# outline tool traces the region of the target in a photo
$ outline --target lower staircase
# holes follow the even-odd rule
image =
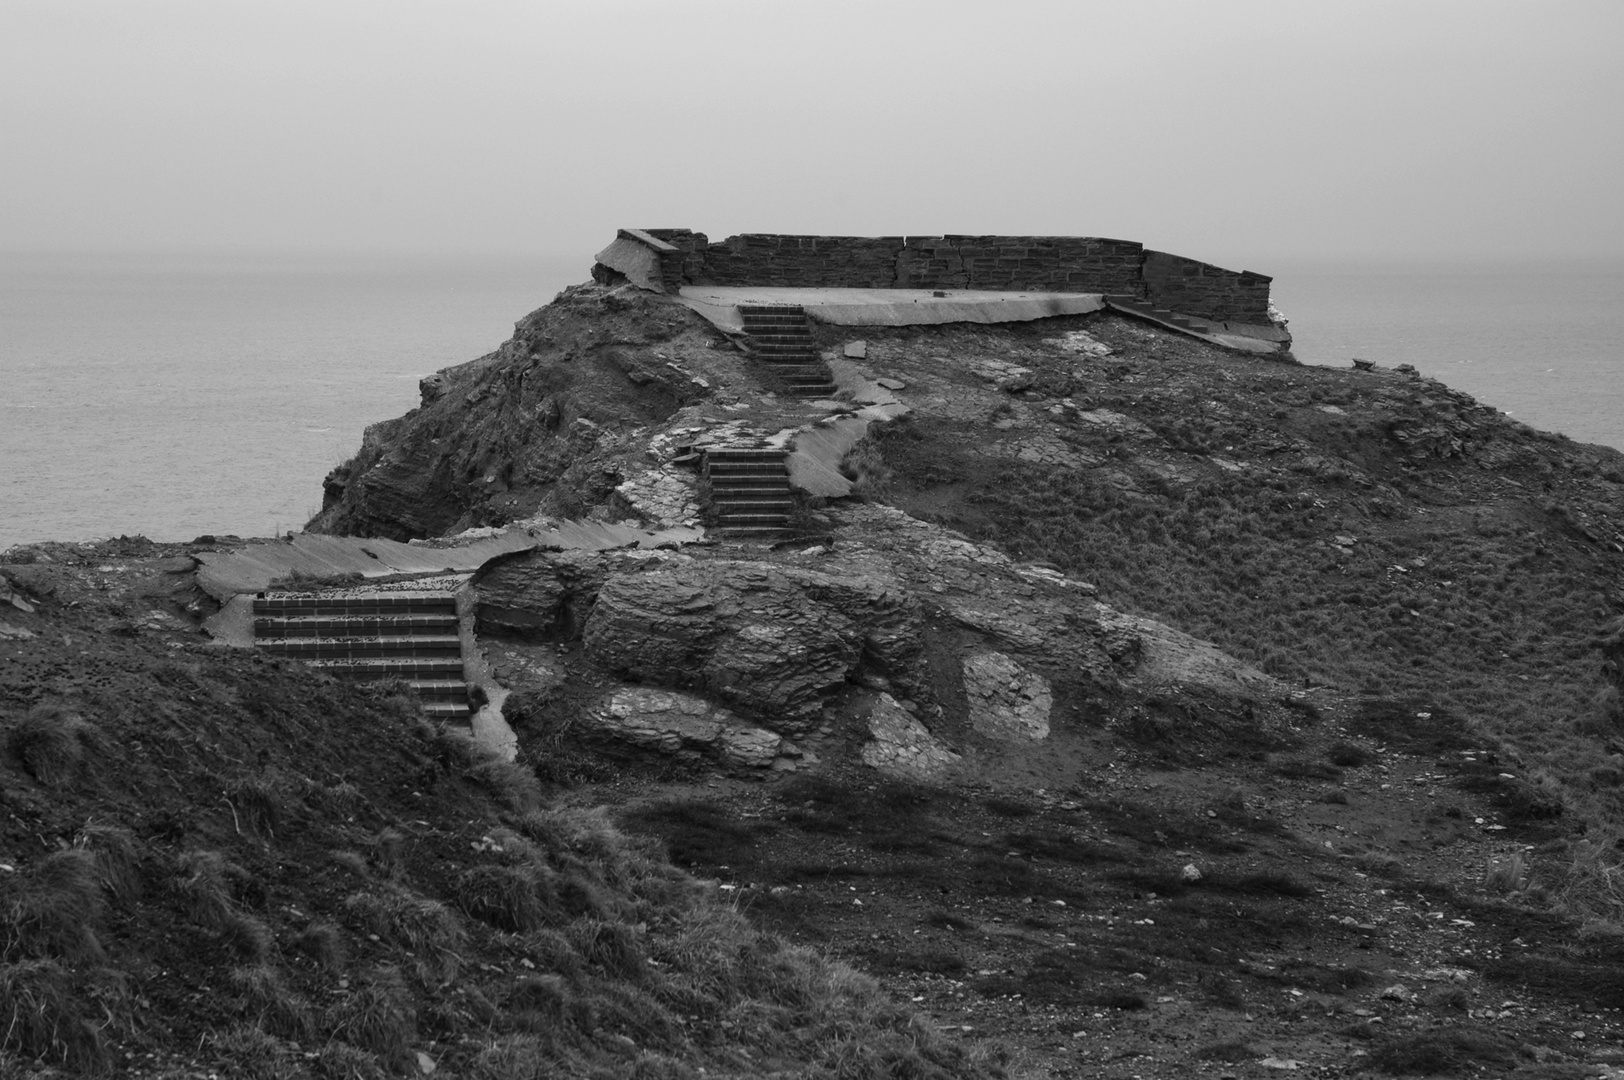
[[[802,307],[793,305],[739,305],[745,332],[749,339],[748,351],[753,358],[771,367],[779,382],[788,394],[799,397],[828,397],[838,390],[830,371],[819,355],[808,319]]]
[[[268,652],[307,662],[339,677],[369,681],[400,678],[417,693],[427,714],[440,719],[469,719],[468,687],[465,682],[454,594],[448,592],[420,591],[297,593],[260,593],[253,602],[255,647]]]
[[[705,473],[710,485],[713,528],[726,538],[774,541],[787,537],[793,504],[785,450],[763,447],[709,447],[705,449]]]

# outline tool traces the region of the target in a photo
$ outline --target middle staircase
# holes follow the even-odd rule
[[[815,398],[832,396],[837,389],[829,369],[820,357],[809,321],[802,307],[793,305],[740,305],[738,309],[742,317],[744,329],[749,338],[748,352],[756,359],[771,366],[786,392],[793,396]]]
[[[264,651],[307,662],[341,678],[372,681],[400,678],[418,695],[427,714],[440,719],[469,719],[470,712],[454,593],[438,591],[331,592],[327,593],[260,593],[253,601],[255,647]]]
[[[764,447],[708,447],[705,451],[705,473],[710,485],[712,514],[716,531],[731,539],[780,540],[788,534],[793,506],[786,450]]]

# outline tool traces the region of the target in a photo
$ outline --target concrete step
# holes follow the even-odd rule
[[[838,386],[830,382],[823,384],[798,384],[790,386],[787,391],[791,396],[816,398],[829,397],[838,392]]]
[[[783,460],[786,455],[786,450],[768,446],[748,447],[723,446],[725,447],[707,447],[705,452],[713,460],[745,461],[760,460]]]
[[[713,500],[712,505],[718,517],[723,519],[739,514],[788,514],[794,509],[793,499],[781,497],[777,499],[738,500],[718,498]]]
[[[461,679],[463,671],[461,656],[428,657],[360,657],[307,659],[306,663],[336,677],[372,681],[398,677],[409,681]]]
[[[408,680],[410,686],[417,695],[426,700],[442,700],[467,703],[468,685],[460,679],[416,679]]]
[[[731,527],[719,526],[714,530],[717,534],[729,540],[740,541],[774,542],[785,539],[789,536],[791,531],[786,527]]]
[[[422,635],[420,636],[357,638],[304,638],[256,639],[255,646],[267,652],[297,658],[334,659],[372,657],[383,658],[416,658],[448,655],[461,657],[461,640],[454,636]]]
[[[781,485],[772,487],[760,486],[749,487],[739,486],[713,485],[713,498],[725,500],[729,502],[746,502],[754,500],[782,500],[791,489],[787,482]]]
[[[455,598],[453,594],[442,592],[407,592],[403,591],[350,596],[264,593],[253,600],[253,613],[257,616],[391,616],[417,614],[455,613]]]
[[[752,358],[763,361],[768,361],[780,358],[797,358],[806,361],[816,361],[821,359],[815,347],[784,344],[752,344],[750,354]]]
[[[707,462],[707,472],[712,475],[732,476],[774,475],[787,473],[787,466],[782,458],[774,461],[748,461],[712,460]]]
[[[328,615],[255,618],[254,622],[255,636],[261,638],[395,636],[456,633],[457,619],[456,614],[447,612],[420,615],[379,616],[375,615],[345,616]]]
[[[459,703],[436,701],[425,701],[422,706],[423,712],[432,718],[446,720],[465,720],[470,718],[472,714],[466,703]]]
[[[776,305],[745,304],[737,306],[742,317],[749,318],[791,318],[806,319],[804,308],[798,305]]]

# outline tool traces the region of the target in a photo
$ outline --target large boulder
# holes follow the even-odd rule
[[[758,717],[774,730],[799,735],[815,727],[823,702],[861,670],[906,683],[921,648],[921,619],[917,600],[892,580],[860,575],[845,577],[771,563],[737,560],[673,560],[657,570],[610,575],[599,591],[583,634],[587,656],[599,667],[645,683],[693,688]]]
[[[782,753],[799,756],[795,748],[777,733],[747,723],[729,711],[693,695],[644,687],[621,687],[584,713],[586,736],[683,759],[709,758],[734,767],[767,768],[772,766]]]

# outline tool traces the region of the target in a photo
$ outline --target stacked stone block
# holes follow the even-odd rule
[[[765,234],[742,234],[708,246],[704,254],[703,275],[696,283],[726,286],[895,288],[897,259],[904,246],[903,237],[836,237]]]
[[[1218,321],[1267,323],[1271,277],[1250,272],[1236,272],[1192,259],[1147,249],[1141,271],[1145,287],[1144,295],[1161,307]]]
[[[1144,248],[1135,242],[1093,237],[946,236],[938,237],[909,237],[898,263],[897,288],[1109,293],[1140,295],[1139,268]]]

